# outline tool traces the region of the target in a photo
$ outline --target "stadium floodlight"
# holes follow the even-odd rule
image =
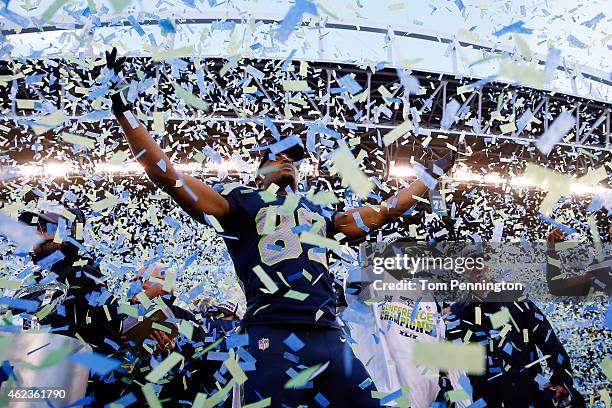
[[[22,166],[7,167],[5,171],[7,176],[14,175],[21,176],[29,178],[39,177],[43,175],[43,167],[40,165],[20,165]]]
[[[491,172],[484,174],[473,172],[464,167],[461,167],[454,170],[451,176],[452,181],[462,184],[478,184],[490,186],[494,186],[507,185],[513,188],[522,188],[544,190],[547,188],[547,184],[537,183],[533,180],[523,176],[519,176],[505,177],[499,173],[495,172]],[[571,184],[571,191],[576,195],[599,195],[608,194],[611,190],[600,185],[593,186],[577,182]],[[389,175],[394,178],[399,178],[414,179],[416,175],[413,168],[408,165],[397,165],[391,160]]]
[[[122,173],[127,174],[140,174],[145,172],[141,165],[136,162],[118,163],[103,162],[96,164],[96,168],[100,173],[111,174],[118,174]]]
[[[14,177],[37,178],[48,177],[59,178],[71,175],[87,174],[87,169],[82,167],[78,167],[71,164],[59,162],[49,162],[44,164],[34,163],[11,166],[6,166],[2,167],[2,174]],[[187,173],[213,173],[230,172],[249,171],[250,169],[232,160],[224,160],[218,164],[212,161],[205,164],[198,162],[193,162],[179,163],[174,165],[177,170]],[[97,173],[110,174],[122,174],[127,175],[144,174],[144,170],[138,162],[134,161],[121,162],[123,163],[107,162],[95,163],[95,170]]]
[[[34,163],[12,166],[5,166],[0,169],[0,179],[15,178],[21,177],[30,179],[43,178],[62,178],[72,175],[84,175],[88,173],[85,169],[66,163],[53,161],[42,164]],[[492,186],[508,185],[514,188],[546,189],[546,185],[537,184],[532,180],[522,176],[514,176],[510,179],[496,172],[491,172],[484,174],[471,171],[463,166],[454,170],[451,176],[453,181],[462,184],[478,184]],[[256,164],[234,160],[224,160],[219,163],[211,161],[204,164],[199,162],[189,162],[175,164],[175,168],[181,172],[199,174],[255,173]],[[144,170],[138,162],[134,161],[119,163],[104,162],[95,164],[96,173],[123,175],[144,175]],[[390,178],[413,179],[417,176],[413,167],[407,164],[390,161],[389,174]],[[571,191],[576,195],[600,195],[609,193],[610,189],[598,185],[594,186],[576,182],[572,184]],[[316,166],[305,160],[300,166],[300,172],[308,177],[316,174]]]
[[[391,161],[390,164],[389,176],[397,178],[412,178],[416,176],[415,170],[411,166],[404,164],[398,164],[394,161]]]
[[[73,173],[76,169],[68,163],[62,162],[49,162],[43,164],[42,169],[43,167],[43,174],[50,177],[56,178],[60,178],[67,174]]]

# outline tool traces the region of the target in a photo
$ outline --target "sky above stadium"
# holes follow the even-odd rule
[[[550,48],[557,48],[570,70],[576,64],[589,67],[588,71],[609,80],[612,67],[612,40],[610,18],[605,13],[606,0],[579,3],[575,1],[531,1],[527,0],[507,1],[434,0],[429,2],[407,1],[336,0],[316,2],[319,16],[330,22],[339,21],[379,27],[407,28],[411,32],[422,31],[445,38],[456,37],[471,42],[492,45],[545,59]],[[55,0],[4,0],[10,12],[2,14],[0,21],[4,29],[18,27],[19,16],[27,18],[34,17],[39,27],[59,24],[88,23],[93,15],[102,21],[113,20],[134,16],[137,20],[161,18],[272,18],[280,21],[296,3],[284,0],[251,1],[187,0],[159,1],[99,0],[77,1]],[[455,67],[448,61],[447,44],[438,44],[439,51],[434,52],[431,42],[405,43],[400,37],[393,46],[393,64],[413,65],[420,69],[483,76],[488,72],[474,72],[472,64],[487,57],[468,49],[459,49],[459,65]],[[390,60],[383,35],[333,30],[325,35],[326,48],[339,51],[323,55],[324,59],[339,60],[377,61]],[[52,55],[58,50],[68,51],[65,46],[71,41],[59,33],[47,33],[43,35],[20,34],[6,37],[15,47],[14,54],[18,56],[39,55]],[[121,36],[121,46],[134,52],[142,51],[143,43],[138,36]],[[298,58],[305,48],[315,49],[318,38],[301,33],[307,46],[297,47]],[[207,54],[231,54],[236,48],[218,48],[209,44]],[[97,37],[92,51],[96,55],[109,45]],[[195,36],[193,26],[185,36],[191,42]],[[84,17],[82,11],[88,7],[96,11]],[[285,47],[290,50],[296,38],[290,38]],[[304,54],[305,58],[321,56]],[[307,2],[297,2],[298,8]],[[182,34],[177,30],[178,41]],[[304,18],[312,18],[304,12]],[[31,18],[27,25],[33,26]],[[478,68],[488,65],[483,62]],[[153,27],[145,27],[147,32]]]

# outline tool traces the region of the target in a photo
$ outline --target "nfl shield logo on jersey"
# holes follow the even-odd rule
[[[258,346],[259,350],[266,350],[269,346],[269,339],[267,338],[263,338],[258,341]]]

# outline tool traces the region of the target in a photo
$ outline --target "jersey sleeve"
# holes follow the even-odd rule
[[[242,206],[240,197],[244,188],[238,187],[228,193],[220,195],[229,203],[229,211],[227,215],[219,221],[224,230],[228,233],[235,235],[238,233],[239,229],[238,227],[244,217],[245,212]]]

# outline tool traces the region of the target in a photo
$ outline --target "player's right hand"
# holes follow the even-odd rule
[[[565,237],[565,235],[560,229],[556,228],[555,228],[548,234],[547,238],[547,242],[550,243],[558,243],[564,241]]]
[[[117,48],[115,46],[110,53],[107,51],[105,52],[106,60],[106,66],[109,70],[113,70],[116,75],[117,75],[123,71],[124,66],[126,59],[125,57],[117,58]]]
[[[123,70],[126,59],[125,57],[117,58],[117,48],[114,46],[111,52],[105,51],[106,63],[106,67],[114,72],[115,76],[111,81],[112,83],[112,88],[119,88],[124,81],[119,75]],[[112,90],[110,93],[110,97],[112,102],[112,109],[116,116],[120,116],[125,112],[132,109],[129,103],[125,103],[120,92],[116,90]]]

